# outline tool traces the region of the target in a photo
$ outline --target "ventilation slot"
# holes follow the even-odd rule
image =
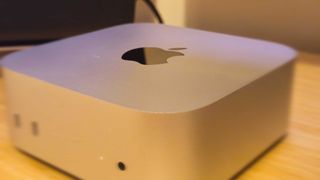
[[[14,125],[16,128],[20,128],[21,126],[21,122],[20,115],[18,114],[14,114],[13,117],[14,121]]]
[[[32,133],[34,136],[38,136],[39,134],[39,130],[38,123],[33,121],[31,124],[32,132]]]

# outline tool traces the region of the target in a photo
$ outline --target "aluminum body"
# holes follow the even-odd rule
[[[296,55],[295,51],[285,46],[269,42],[203,31],[152,24],[127,24],[69,38],[8,55],[2,62],[4,73],[12,139],[15,146],[67,172],[84,179],[139,180],[196,180],[229,179],[285,134],[288,120],[293,61]],[[188,48],[180,51],[185,55],[169,58],[167,64],[151,65],[143,65],[136,62],[121,60],[121,54],[136,47],[158,47],[163,49],[178,48]],[[118,161],[126,165],[125,171],[121,171],[117,166]],[[37,133],[34,132],[33,123],[37,123]],[[17,126],[17,115],[20,121]]]

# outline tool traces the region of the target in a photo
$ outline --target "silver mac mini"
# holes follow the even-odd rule
[[[254,160],[285,135],[288,123],[289,105],[293,68],[293,59],[297,56],[295,51],[283,45],[265,41],[190,29],[151,24],[126,24],[57,41],[8,55],[2,61],[3,66],[12,140],[17,148],[69,173],[84,179],[135,180],[206,180],[231,178]]]

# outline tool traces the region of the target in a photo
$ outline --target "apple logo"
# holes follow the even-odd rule
[[[126,52],[122,55],[122,59],[125,60],[131,61],[135,61],[141,64],[146,65],[152,65],[168,63],[167,60],[168,59],[175,56],[184,56],[184,54],[180,52],[177,51],[181,50],[185,50],[187,48],[170,48],[169,50],[165,50],[160,48],[154,47],[140,47],[142,48],[138,48],[132,49]]]

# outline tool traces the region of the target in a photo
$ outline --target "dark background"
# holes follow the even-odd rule
[[[132,22],[134,18],[135,0],[0,0],[0,45],[31,44],[36,44],[42,42],[61,38],[82,33],[91,31],[115,25]]]

